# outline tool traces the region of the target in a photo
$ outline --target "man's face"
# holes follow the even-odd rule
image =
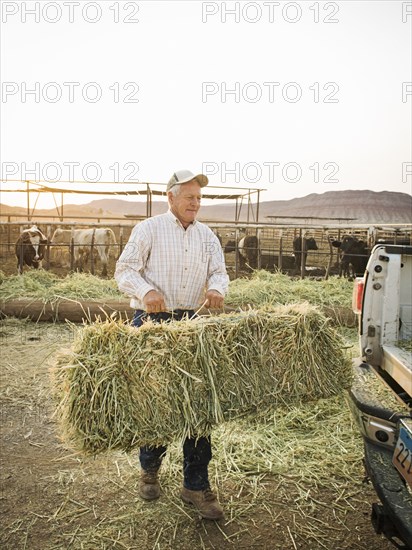
[[[176,196],[171,192],[168,193],[171,209],[174,215],[177,217],[184,227],[186,227],[195,220],[200,207],[201,197],[201,186],[194,180],[180,185],[180,190]]]

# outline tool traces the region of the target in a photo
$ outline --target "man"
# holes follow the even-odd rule
[[[136,309],[133,324],[138,327],[148,318],[156,322],[193,317],[197,309],[203,304],[209,308],[222,308],[228,283],[222,248],[217,238],[209,228],[196,220],[201,200],[201,189],[208,184],[208,178],[201,174],[196,176],[188,170],[181,170],[174,173],[167,186],[169,209],[167,213],[147,219],[135,226],[128,242],[117,263],[115,276],[120,290],[133,298],[130,305]],[[183,467],[184,481],[181,496],[184,501],[195,506],[203,518],[215,520],[223,518],[223,511],[209,484],[208,465],[212,457],[210,437],[186,438],[183,447]],[[167,447],[142,447],[139,452],[142,471],[140,482],[140,496],[147,500],[157,499],[160,495],[158,472]]]

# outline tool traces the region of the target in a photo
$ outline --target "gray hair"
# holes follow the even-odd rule
[[[179,194],[181,190],[182,184],[178,185],[174,185],[170,190],[170,191],[174,196],[175,197]]]

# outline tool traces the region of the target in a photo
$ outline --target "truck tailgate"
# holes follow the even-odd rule
[[[402,349],[396,346],[384,345],[382,348],[383,355],[382,368],[384,370],[412,397],[412,356],[411,352]]]

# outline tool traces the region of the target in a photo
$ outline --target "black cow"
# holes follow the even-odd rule
[[[236,241],[234,240],[228,240],[224,248],[224,252],[226,253],[230,253],[235,251],[236,249]]]
[[[214,233],[216,236],[221,246],[222,246],[222,236],[218,233],[220,232],[216,231]]]
[[[45,248],[47,243],[47,238],[35,224],[31,228],[24,230],[19,237],[15,244],[15,252],[17,259],[17,265],[18,273],[22,274],[24,265],[38,269],[41,265],[42,260],[44,257]]]
[[[318,250],[317,243],[313,237],[296,237],[293,241],[293,251],[295,259],[295,267],[300,270],[303,262],[303,268],[306,268],[306,263],[308,250]]]
[[[369,252],[365,242],[351,235],[345,235],[341,241],[332,241],[332,245],[340,250],[340,255],[339,276],[342,276],[350,278],[364,275],[369,255]]]
[[[258,239],[256,236],[251,235],[251,236],[242,237],[239,241],[237,252],[240,270],[249,267],[254,269],[258,268],[259,258],[260,253],[260,268],[272,271],[276,269],[279,265],[279,256],[260,249]],[[294,268],[294,257],[287,255],[283,255],[282,260],[282,268],[288,270]],[[230,253],[236,251],[236,240],[229,240],[224,247],[224,253]]]
[[[236,240],[228,240],[224,248],[224,253],[227,253],[236,252],[238,263],[240,269],[245,269],[246,267],[246,261],[245,257],[241,254],[237,245],[236,244]]]
[[[261,268],[271,271],[276,271],[279,267],[280,261],[279,256],[270,253],[266,253],[262,252],[260,262]],[[295,265],[295,259],[293,256],[284,254],[282,257],[282,270],[293,270]]]

